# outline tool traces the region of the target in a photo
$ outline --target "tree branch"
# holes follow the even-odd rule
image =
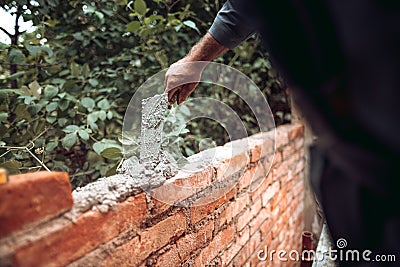
[[[7,30],[0,26],[0,30],[1,30],[12,39],[14,35],[13,35],[7,31]]]

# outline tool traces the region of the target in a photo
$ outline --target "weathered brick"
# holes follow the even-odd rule
[[[260,229],[261,235],[261,239],[265,241],[263,241],[264,243],[262,244],[266,244],[267,240],[269,242],[271,241],[267,238],[272,239],[272,232],[271,232],[273,224],[274,224],[274,220],[272,218],[268,218],[261,224]]]
[[[258,198],[253,200],[253,203],[250,205],[250,209],[251,211],[250,215],[253,219],[253,217],[257,216],[257,215],[260,211],[262,207],[262,201],[261,197]]]
[[[211,185],[214,174],[214,170],[211,166],[207,166],[207,167],[199,171],[194,172],[186,171],[180,171],[174,178],[174,184],[181,187],[186,187],[193,188],[198,187],[202,188]]]
[[[245,211],[241,214],[238,216],[237,223],[237,230],[240,231],[249,223],[252,218],[251,215],[251,210],[249,209],[245,209]]]
[[[288,132],[290,131],[291,125],[282,125],[276,128],[276,132],[275,145],[277,150],[279,150],[284,146],[289,143],[289,139]]]
[[[259,133],[251,136],[249,137],[250,155],[250,163],[254,163],[260,160],[261,158],[268,157],[273,154],[274,150],[274,145],[273,138],[274,140],[273,132],[266,132],[268,133],[262,132],[264,133]]]
[[[221,256],[221,262],[223,266],[225,266],[233,259],[248,240],[249,240],[250,236],[249,231],[249,227],[245,227],[243,231],[239,232],[236,236],[235,242],[225,251],[223,253]]]
[[[279,193],[280,187],[279,181],[275,181],[267,187],[262,195],[261,194],[262,200],[262,205],[265,207],[270,201],[273,197]]]
[[[216,169],[216,180],[223,180],[227,177],[243,169],[248,165],[250,161],[249,152],[249,145],[247,139],[239,139],[241,140],[236,140],[232,142],[225,144],[223,148],[225,149],[228,156],[218,162],[215,163],[214,166]]]
[[[148,195],[149,196],[145,196],[148,198],[148,208],[150,213],[150,217],[153,217],[158,215],[166,211],[172,207],[172,205],[156,199]]]
[[[288,144],[282,148],[282,155],[283,159],[287,159],[290,156],[296,153],[294,144],[288,143],[290,144]]]
[[[254,185],[258,185],[257,186],[253,186],[253,183],[250,188],[250,191],[252,199],[256,199],[257,198],[264,193],[266,189],[269,185],[271,182],[273,175],[270,173],[268,176],[262,179],[261,178],[261,183],[256,184],[255,182]]]
[[[204,266],[217,256],[220,251],[221,251],[229,245],[232,241],[234,237],[235,231],[233,226],[229,226],[217,234],[207,247],[204,248],[199,255],[195,260],[195,266]]]
[[[301,138],[297,138],[294,142],[294,146],[296,151],[300,150],[304,150],[306,148],[304,147],[305,143],[304,137],[299,137]]]
[[[287,175],[287,174],[289,170],[289,167],[284,161],[279,164],[280,165],[275,166],[272,170],[272,174],[273,178],[274,181],[280,179],[282,176]]]
[[[196,192],[200,190],[201,189],[186,187],[178,186],[173,183],[173,179],[171,179],[172,181],[168,181],[161,186],[153,189],[151,191],[151,195],[156,199],[167,204],[172,205],[173,205],[182,201],[196,194]]]
[[[108,256],[104,261],[104,266],[137,266],[153,252],[164,246],[170,242],[171,238],[181,235],[186,230],[186,220],[183,213],[177,213],[162,221],[140,233],[141,234],[119,247]]]
[[[228,223],[238,214],[249,204],[249,195],[245,193],[240,195],[233,201],[228,203],[227,207],[221,213],[219,217],[219,225],[220,227],[225,224]]]
[[[196,223],[207,216],[213,212],[223,204],[228,201],[232,198],[234,197],[236,191],[234,189],[230,189],[226,194],[222,196],[210,203],[208,203],[204,205],[195,206],[190,209],[191,220],[190,220],[192,224]]]
[[[179,266],[181,259],[179,258],[178,251],[176,245],[173,245],[169,250],[165,252],[157,258],[157,261],[155,265],[156,267],[173,266]]]
[[[95,211],[89,211],[80,216],[75,223],[71,223],[33,243],[31,243],[17,250],[13,260],[15,265],[20,266],[45,266],[43,265],[58,266],[65,265],[89,252],[101,244],[110,240],[129,227],[130,228],[139,227],[145,216],[146,210],[146,204],[144,194],[142,194],[132,197],[121,203],[113,210],[105,214]]]
[[[289,141],[292,141],[297,138],[304,135],[304,125],[299,123],[291,125],[291,127],[289,131]]]
[[[250,227],[250,234],[253,235],[256,231],[260,230],[260,228],[263,222],[268,219],[270,215],[267,210],[267,209],[264,208],[259,211],[259,212],[253,219],[250,223],[249,225]]]
[[[260,179],[266,177],[267,173],[261,163],[257,163],[259,164],[253,166],[246,170],[239,180],[238,183],[238,188],[239,192],[243,190],[243,189],[247,189],[251,184]]]
[[[293,188],[292,190],[293,192],[294,197],[298,197],[301,193],[304,193],[304,183],[303,181],[299,181]]]
[[[67,210],[71,208],[73,203],[71,191],[71,187],[67,173],[61,172],[52,172],[43,171],[37,172],[10,176],[9,183],[0,186],[0,238],[14,231],[22,229],[25,225],[36,222],[47,220],[55,217]]]
[[[212,237],[212,233],[214,229],[214,221],[210,220],[199,228],[198,231],[187,234],[179,239],[177,241],[177,250],[179,254],[181,261],[185,261],[192,253],[205,244],[210,241]]]

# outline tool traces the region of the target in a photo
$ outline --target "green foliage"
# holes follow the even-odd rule
[[[15,147],[28,147],[37,158],[50,169],[68,171],[74,187],[83,185],[101,176],[113,174],[123,158],[120,140],[123,116],[129,100],[139,86],[152,75],[184,56],[193,44],[206,32],[217,12],[222,5],[222,1],[135,0],[130,2],[123,0],[94,0],[88,1],[66,0],[42,0],[38,1],[18,0],[7,0],[0,3],[3,9],[33,22],[35,30],[29,33],[20,33],[13,44],[0,44],[0,107],[0,131],[1,135],[0,164],[13,173],[36,170],[43,167],[26,150]],[[266,94],[279,124],[288,120],[289,113],[286,96],[282,89],[284,85],[271,67],[265,53],[260,46],[258,38],[252,36],[250,40],[218,60],[237,68],[251,77]],[[212,136],[219,144],[227,141],[223,128],[214,122],[197,120],[187,124],[179,121],[172,124],[169,138],[179,142],[186,155],[197,152],[199,139]],[[197,95],[210,95],[233,106],[246,122],[251,134],[256,124],[245,105],[228,92],[219,89],[200,87]],[[187,132],[186,125],[191,132]]]

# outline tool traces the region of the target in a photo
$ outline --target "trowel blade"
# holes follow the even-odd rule
[[[141,139],[140,162],[143,164],[150,163],[157,163],[159,160],[163,131],[164,119],[164,115],[166,110],[168,106],[168,99],[167,94],[159,94],[142,100],[142,109],[141,132]]]

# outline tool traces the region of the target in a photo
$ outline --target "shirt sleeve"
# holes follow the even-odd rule
[[[245,0],[228,0],[223,6],[217,15],[212,25],[209,30],[209,33],[222,45],[227,48],[232,49],[238,45],[256,31],[251,25],[250,20],[244,14],[242,4],[244,4]]]

